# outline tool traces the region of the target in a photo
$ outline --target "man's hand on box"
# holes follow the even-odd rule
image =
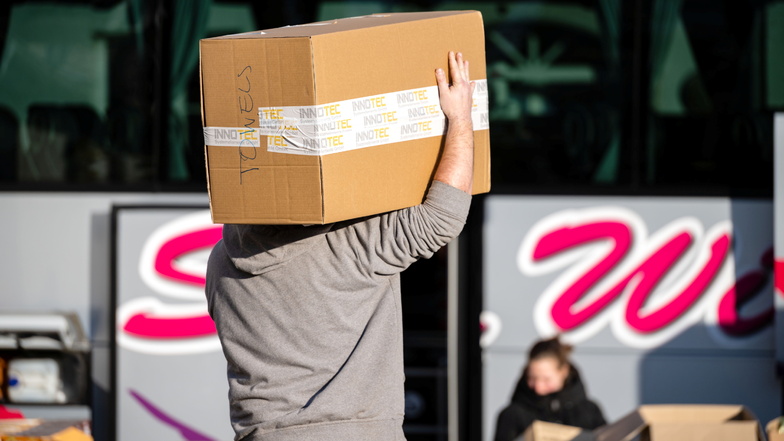
[[[436,69],[436,76],[438,85],[441,107],[447,119],[447,130],[444,143],[444,148],[434,179],[455,187],[471,195],[472,190],[473,170],[473,129],[471,113],[473,101],[472,96],[475,85],[469,78],[469,62],[464,60],[462,54],[450,51],[448,56],[451,84],[447,80],[445,72],[441,69]]]
[[[469,62],[463,59],[462,53],[450,51],[448,55],[451,83],[448,82],[444,70],[440,68],[436,69],[436,76],[439,92],[441,107],[450,124],[471,124],[472,95],[475,87],[475,83],[469,79]]]

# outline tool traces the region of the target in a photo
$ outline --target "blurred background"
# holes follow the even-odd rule
[[[613,421],[643,403],[723,403],[747,405],[763,423],[782,413],[780,320],[775,321],[774,266],[784,247],[777,246],[775,154],[784,144],[775,131],[775,113],[784,109],[784,0],[315,1],[165,0],[9,0],[0,5],[0,318],[0,404],[30,417],[90,420],[95,439],[231,439],[222,356],[208,326],[193,334],[156,334],[151,316],[200,320],[202,275],[210,246],[219,238],[208,217],[200,101],[198,40],[202,38],[374,13],[472,9],[483,12],[490,105],[493,191],[474,198],[472,214],[460,240],[405,273],[403,291],[407,378],[405,431],[409,440],[491,440],[497,413],[508,401],[532,341],[558,332],[577,345],[575,358],[593,395]],[[612,241],[608,230],[550,251],[551,262],[532,251],[563,228],[609,221],[624,225],[630,239],[624,256],[590,280],[584,276]],[[677,233],[686,234],[688,245],[646,293],[629,280]],[[164,249],[171,260],[169,274],[154,265]],[[168,246],[190,233],[188,245],[173,252]],[[713,247],[724,236],[731,246],[723,255]],[[635,311],[630,300],[638,295],[647,300]],[[572,298],[571,310],[557,300]],[[603,298],[615,286],[619,295]]]

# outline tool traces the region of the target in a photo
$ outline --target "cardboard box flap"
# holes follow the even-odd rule
[[[578,427],[571,426],[547,422],[537,420],[528,428],[519,441],[594,441],[595,439],[591,432]]]
[[[637,436],[647,427],[647,423],[639,412],[635,411],[628,414],[617,421],[594,430],[594,434],[597,441],[628,441],[633,439]]]
[[[452,16],[462,14],[476,13],[476,11],[434,11],[426,12],[381,13],[363,16],[330,20],[319,22],[288,26],[251,32],[213,37],[209,39],[250,39],[273,38],[302,37],[309,37],[332,33],[397,24],[412,21],[425,20],[434,18]]]
[[[728,440],[745,440],[750,439],[765,440],[763,431],[755,415],[747,407],[740,405],[685,405],[654,405],[642,406],[640,410],[649,424],[665,424],[680,423],[680,430],[685,433],[685,425],[689,425],[694,430],[704,423],[712,423],[714,427],[720,425],[729,435],[724,438],[706,438],[704,439]],[[668,439],[666,436],[656,439]],[[677,428],[671,433],[678,433]],[[683,439],[690,439],[684,436]]]
[[[639,411],[644,419],[649,423],[703,422],[723,422],[731,420],[744,419],[748,419],[743,407],[730,405],[650,405],[640,407]]]
[[[650,437],[651,441],[747,441],[762,440],[762,438],[758,438],[757,423],[750,421],[730,421],[721,423],[694,422],[670,423],[657,423],[649,425]]]
[[[765,439],[761,427],[752,413],[745,406],[735,405],[694,405],[677,404],[673,405],[644,405],[615,422],[594,431],[597,441],[629,441],[637,439],[656,441],[671,440],[675,441],[688,440],[753,441]]]

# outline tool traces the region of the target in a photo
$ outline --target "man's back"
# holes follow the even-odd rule
[[[210,313],[216,323],[228,364],[232,423],[239,437],[254,440],[352,439],[402,440],[403,392],[402,330],[399,273],[421,257],[429,257],[461,232],[470,204],[471,195],[435,180],[424,205],[355,221],[325,226],[225,226],[224,240],[215,247],[208,266],[207,294]]]
[[[469,80],[469,64],[460,53],[448,53],[450,83],[444,68],[435,70],[441,106],[448,123],[442,154],[426,199],[421,205],[356,221],[326,226],[290,227],[226,225],[222,242],[215,246],[208,262],[206,292],[210,314],[215,322],[227,362],[232,425],[238,440],[264,441],[396,441],[405,440],[402,429],[404,403],[402,345],[402,320],[399,273],[419,258],[428,257],[459,234],[465,222],[471,199],[474,150],[471,112],[474,83]]]

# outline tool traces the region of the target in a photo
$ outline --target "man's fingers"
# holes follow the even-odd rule
[[[446,82],[446,78],[443,69],[439,68],[437,68],[435,72],[437,81],[437,83],[444,83]]]
[[[470,81],[469,70],[469,65],[468,61],[464,59],[461,52],[456,53],[451,51],[449,53],[449,61],[452,84]]]
[[[449,63],[452,82],[454,84],[459,82],[463,79],[461,69],[462,71],[462,54],[451,51],[449,53]]]
[[[438,68],[436,71],[436,76],[438,89],[440,94],[443,94],[448,92],[449,85],[447,81],[446,76],[442,68]]]
[[[448,87],[457,84],[466,83],[470,83],[469,62],[463,59],[462,53],[460,52],[449,51],[448,55],[449,75],[452,84],[447,84],[446,75],[442,69],[437,69],[436,74],[439,88]]]
[[[462,52],[458,52],[456,57],[455,55],[455,60],[457,63],[457,71],[460,76],[460,80],[465,80],[465,63],[463,60],[463,54]]]

